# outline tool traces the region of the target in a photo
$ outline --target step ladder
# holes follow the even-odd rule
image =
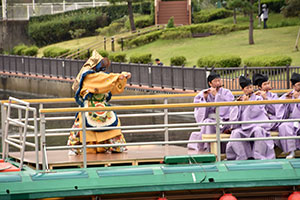
[[[13,97],[9,97],[8,103],[4,103],[2,108],[4,108],[2,111],[3,115],[2,116],[5,121],[5,126],[2,139],[3,139],[3,159],[7,161],[9,154],[9,147],[10,145],[20,149],[20,163],[19,168],[23,170],[24,155],[26,146],[29,146],[35,148],[36,160],[36,169],[39,170],[39,147],[38,140],[37,113],[37,109],[33,107],[30,107],[30,103]],[[26,141],[27,137],[26,139],[28,129],[33,130],[34,134],[34,143]],[[17,127],[19,131],[18,133],[13,135],[9,134],[10,127]],[[18,118],[11,118],[12,109],[16,109],[17,111]],[[29,119],[30,112],[32,112],[33,118]],[[33,121],[33,125],[29,125],[29,121]]]

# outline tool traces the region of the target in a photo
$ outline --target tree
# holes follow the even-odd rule
[[[134,22],[133,9],[132,5],[133,1],[136,2],[140,1],[138,0],[108,0],[109,2],[114,4],[118,2],[127,2],[128,8],[128,13],[130,24],[131,30],[133,33],[136,29]]]
[[[233,10],[233,18],[234,24],[237,24],[236,15],[237,8],[238,9],[244,10],[242,9],[247,6],[244,6],[248,3],[247,0],[229,0],[227,4],[227,7],[232,10]]]

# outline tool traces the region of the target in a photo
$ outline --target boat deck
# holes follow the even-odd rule
[[[200,152],[192,150],[188,150],[187,148],[178,146],[170,145],[166,146],[154,145],[149,145],[145,146],[128,146],[128,151],[121,153],[109,153],[87,154],[87,167],[100,166],[123,165],[139,165],[149,163],[158,163],[162,162],[165,156],[193,155],[198,154],[207,154],[207,152]],[[68,155],[68,150],[48,150],[47,153],[47,158],[49,166],[49,169],[69,167],[83,167],[83,155]],[[25,153],[24,162],[34,167],[36,162],[35,153],[34,151],[26,151]],[[20,160],[20,152],[10,152],[8,155],[18,161]],[[39,159],[39,164],[42,165],[42,157],[40,152]]]

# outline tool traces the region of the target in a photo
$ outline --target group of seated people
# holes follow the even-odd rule
[[[254,74],[252,80],[244,76],[239,76],[239,83],[244,94],[236,99],[231,91],[222,87],[222,81],[219,74],[212,71],[207,78],[209,88],[201,91],[194,99],[194,103],[216,102],[237,101],[257,101],[283,99],[299,99],[300,93],[300,74],[293,73],[290,80],[292,84],[293,91],[283,94],[279,99],[277,94],[270,92],[272,88],[268,76],[261,74]],[[235,106],[223,106],[219,108],[220,121],[258,121],[288,119],[300,119],[300,103],[293,103],[291,104],[275,104],[257,105]],[[295,157],[295,151],[300,148],[299,139],[282,139],[280,140],[265,140],[234,142],[222,143],[221,147],[226,153],[227,160],[267,159],[275,159],[274,145],[282,149],[287,154],[286,158],[290,159]],[[295,136],[300,135],[300,129],[299,122],[279,122],[275,123],[247,123],[235,125],[224,125],[220,127],[220,132],[231,134],[229,138],[242,138],[265,137],[270,137],[270,131],[277,131],[280,136]],[[197,123],[203,123],[216,122],[216,118],[215,107],[197,107],[194,111],[195,119]],[[197,140],[202,140],[202,134],[216,134],[216,128],[213,124],[208,126],[201,126],[200,132],[193,132],[190,137],[190,141]],[[187,148],[199,151],[210,151],[209,143],[189,143]],[[254,92],[254,86],[258,86],[258,91]]]

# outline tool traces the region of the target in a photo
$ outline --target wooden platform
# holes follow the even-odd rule
[[[186,148],[172,145],[166,146],[152,145],[147,146],[128,146],[128,151],[123,153],[105,153],[91,154],[87,154],[87,165],[91,167],[97,165],[109,166],[114,165],[139,165],[145,163],[157,163],[162,162],[165,156],[193,155],[196,154],[205,154],[205,152],[201,152],[190,150]],[[71,166],[78,167],[83,167],[83,155],[68,155],[68,150],[54,150],[52,151],[47,151],[47,157],[50,170],[51,169],[61,167],[67,167]],[[35,167],[36,160],[34,151],[25,152],[24,163]],[[20,160],[20,152],[13,152],[8,155],[16,160]],[[39,163],[42,164],[41,159],[42,161],[41,153],[39,156]]]

